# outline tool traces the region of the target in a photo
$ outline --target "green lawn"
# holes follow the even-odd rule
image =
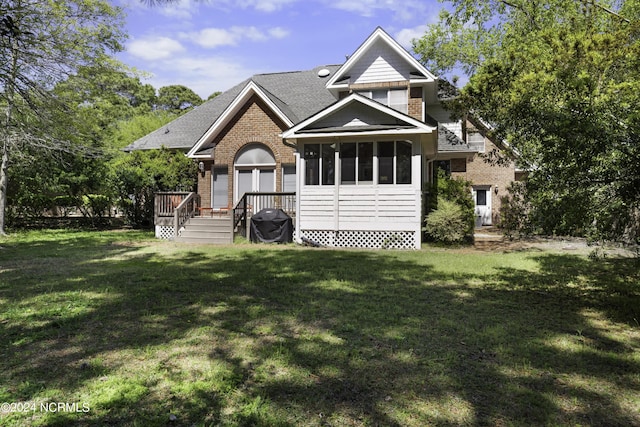
[[[50,231],[18,234],[0,240],[0,402],[13,403],[0,414],[0,425],[239,426],[607,425],[640,426],[640,262],[636,259],[611,258],[595,261],[576,254],[535,250],[499,253],[435,249],[416,251],[346,251],[248,244],[222,247],[186,245],[158,241],[138,232],[80,232]]]

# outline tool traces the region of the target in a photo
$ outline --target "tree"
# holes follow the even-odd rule
[[[194,91],[187,87],[182,85],[171,85],[169,86],[161,87],[158,92],[158,103],[157,108],[163,110],[180,114],[196,106],[200,105],[203,101]]]
[[[122,120],[114,124],[115,127],[108,139],[109,146],[118,149],[122,149],[138,139],[160,128],[176,118],[175,114],[170,113],[163,111],[152,111],[154,112],[143,113],[135,115],[127,120]]]
[[[207,101],[211,100],[215,98],[221,94],[223,92],[218,91],[214,91],[212,94],[211,93],[207,99]]]
[[[452,12],[442,12],[438,23],[429,27],[424,37],[414,42],[414,48],[428,67],[438,73],[460,70],[470,75],[469,82],[450,106],[461,115],[471,112],[490,124],[492,136],[507,143],[531,171],[526,192],[531,201],[530,217],[536,228],[548,233],[589,235],[595,238],[640,242],[640,21],[640,2],[636,0],[613,2],[589,0],[511,0],[454,0]]]
[[[52,113],[56,108],[63,109],[64,104],[54,97],[51,90],[56,83],[75,73],[80,66],[96,64],[109,64],[107,53],[121,50],[124,36],[122,32],[122,12],[104,0],[51,0],[44,2],[37,0],[8,0],[0,4],[0,103],[5,111],[2,133],[2,163],[0,167],[0,235],[5,233],[5,217],[10,156],[21,148],[37,145],[39,149],[55,150],[70,152],[79,149],[68,140],[60,139],[49,131],[52,127]]]
[[[195,186],[197,172],[195,163],[181,152],[174,152],[164,148],[158,150],[138,151],[119,157],[112,163],[112,180],[117,193],[120,206],[123,211],[128,222],[135,226],[148,226],[153,224],[154,194],[159,191],[192,191]]]

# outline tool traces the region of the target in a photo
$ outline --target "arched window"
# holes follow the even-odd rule
[[[234,200],[237,201],[247,192],[271,192],[275,191],[275,172],[276,160],[271,150],[266,146],[260,143],[253,143],[244,147],[237,153],[234,165],[235,173]]]
[[[246,146],[239,151],[236,156],[235,163],[236,166],[249,166],[264,165],[275,166],[276,162],[275,158],[270,149],[264,145],[259,143],[254,143]]]

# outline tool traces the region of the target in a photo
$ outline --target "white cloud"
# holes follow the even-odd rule
[[[159,36],[155,37],[151,36],[140,39],[135,39],[128,44],[127,51],[133,56],[150,61],[168,58],[177,53],[184,51],[184,47],[177,41],[167,37]]]
[[[396,32],[394,37],[396,41],[406,49],[411,51],[412,47],[412,40],[418,38],[422,37],[425,33],[427,29],[428,25],[427,24],[411,28],[405,28],[400,30]]]
[[[154,67],[154,74],[149,83],[158,88],[165,86],[181,84],[188,87],[205,99],[212,93],[216,91],[224,91],[239,83],[254,74],[263,71],[247,67],[240,61],[228,58],[216,57],[188,57],[184,56],[169,60],[162,61]]]
[[[177,1],[168,3],[167,5],[159,6],[153,6],[158,9],[158,13],[165,16],[178,19],[189,19],[193,17],[193,12],[197,10],[197,5],[191,0],[179,0]]]
[[[282,39],[288,37],[290,33],[288,30],[284,29],[281,27],[275,27],[270,29],[269,28],[268,32],[271,37],[275,39]]]
[[[405,21],[415,18],[416,15],[424,13],[427,7],[427,2],[423,0],[322,0],[329,7],[355,13],[365,17],[369,17],[373,16],[379,11],[389,11],[393,13],[396,18]]]
[[[272,12],[280,10],[285,6],[296,2],[299,0],[242,0],[237,3],[243,7],[250,7],[254,8],[259,11],[266,12]]]
[[[231,31],[225,29],[215,28],[207,28],[197,32],[187,33],[183,33],[183,37],[205,48],[214,48],[219,46],[236,45],[238,40],[238,35]]]
[[[281,39],[289,35],[288,31],[280,27],[276,27],[263,31],[254,26],[244,27],[235,26],[228,29],[218,28],[207,28],[196,32],[184,33],[180,35],[184,40],[188,40],[202,47],[211,49],[222,46],[235,46],[244,40],[248,40],[256,42],[263,42],[272,39]]]

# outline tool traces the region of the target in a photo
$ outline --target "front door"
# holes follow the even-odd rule
[[[475,206],[476,227],[487,225],[492,225],[491,189],[491,186],[473,186],[473,195]]]

